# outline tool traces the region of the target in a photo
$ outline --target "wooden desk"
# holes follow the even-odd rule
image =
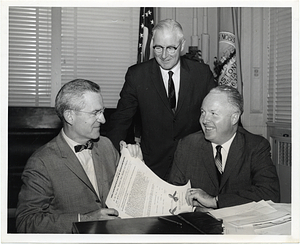
[[[198,212],[192,213],[187,213],[181,214],[185,219],[194,223],[191,225],[186,222],[175,215],[165,217],[169,219],[177,222],[181,224],[181,225],[155,217],[132,218],[126,219],[120,219],[101,221],[77,222],[73,224],[74,233],[83,234],[222,234],[223,230],[221,222],[208,215],[204,213]],[[196,226],[195,229],[192,225]]]

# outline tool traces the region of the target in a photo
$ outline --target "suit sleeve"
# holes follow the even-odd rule
[[[188,164],[183,164],[180,162],[186,162],[185,158],[182,158],[182,155],[183,157],[185,153],[183,148],[182,145],[182,140],[180,140],[177,147],[174,155],[174,159],[172,167],[170,173],[168,177],[168,181],[170,184],[177,185],[184,185],[187,183],[186,174],[186,167],[184,167]]]
[[[214,79],[213,73],[211,71],[208,65],[207,67],[208,71],[207,72],[207,80],[206,78],[207,83],[206,87],[207,91],[206,89],[207,94],[209,93],[212,88],[216,87],[217,84],[216,83]]]
[[[221,194],[218,196],[219,200],[219,207],[232,206],[232,205],[243,204],[251,201],[270,200],[274,202],[279,202],[280,198],[279,180],[277,174],[276,169],[271,159],[270,154],[270,146],[269,142],[264,138],[256,147],[253,151],[249,156],[251,158],[250,165],[251,173],[250,171],[251,185],[247,188],[238,190],[236,193],[231,193]]]
[[[54,211],[51,211],[51,201],[55,198],[54,193],[46,168],[41,160],[37,157],[31,157],[28,162],[22,176],[23,184],[19,196],[19,200],[16,215],[16,219],[17,231],[23,233],[72,233],[72,223],[78,221],[78,213],[58,213]]]
[[[123,87],[120,93],[120,99],[119,99],[116,112],[111,115],[109,122],[109,126],[107,136],[112,142],[115,147],[119,152],[120,149],[119,142],[126,139],[128,131],[132,123],[134,117],[136,113],[138,106],[137,91],[134,82],[134,77],[133,73],[130,68],[129,68],[125,76],[125,82]]]

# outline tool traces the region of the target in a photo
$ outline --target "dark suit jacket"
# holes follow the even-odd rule
[[[160,69],[158,64],[155,59],[130,67],[126,73],[125,82],[121,92],[116,112],[111,117],[109,122],[110,128],[107,135],[118,150],[120,140],[125,140],[128,129],[136,112],[140,110],[142,128],[141,145],[145,163],[161,178],[165,178],[170,169],[172,163],[175,150],[179,139],[200,129],[199,121],[200,113],[200,109],[202,101],[211,88],[215,86],[212,73],[208,65],[202,64],[196,61],[181,58],[180,84],[179,99],[175,115],[170,108]]]
[[[72,223],[78,221],[78,213],[83,214],[105,207],[105,201],[111,185],[119,158],[119,154],[108,138],[101,137],[99,141],[95,143],[92,150],[92,154],[98,185],[100,196],[100,200],[79,161],[76,156],[60,133],[57,137],[36,151],[30,158],[27,163],[22,176],[23,185],[19,194],[19,200],[17,208],[16,217],[17,228],[18,232],[43,233],[72,233]]]
[[[205,140],[203,132],[199,132],[192,134],[181,140],[178,145],[175,155],[173,167],[170,174],[169,182],[173,184],[180,185],[184,184],[191,179],[192,188],[200,188],[212,196],[218,196],[219,202],[219,207],[224,207],[247,203],[252,201],[271,200],[278,203],[280,198],[279,182],[275,167],[270,156],[270,146],[268,141],[264,138],[250,133],[241,127],[239,127],[235,137],[230,148],[224,172],[219,186],[216,168],[214,162],[214,157],[211,142]]]

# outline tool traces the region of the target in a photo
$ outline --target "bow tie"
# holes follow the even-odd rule
[[[93,143],[91,140],[89,141],[84,145],[78,145],[74,146],[75,152],[77,152],[75,153],[80,152],[85,149],[90,149],[90,151],[93,147]]]

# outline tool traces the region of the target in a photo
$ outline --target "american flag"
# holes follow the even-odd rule
[[[151,47],[152,33],[152,29],[154,26],[154,20],[153,7],[141,7],[140,10],[140,20],[139,31],[138,52],[137,63],[140,63],[148,60],[153,57],[153,51]]]

